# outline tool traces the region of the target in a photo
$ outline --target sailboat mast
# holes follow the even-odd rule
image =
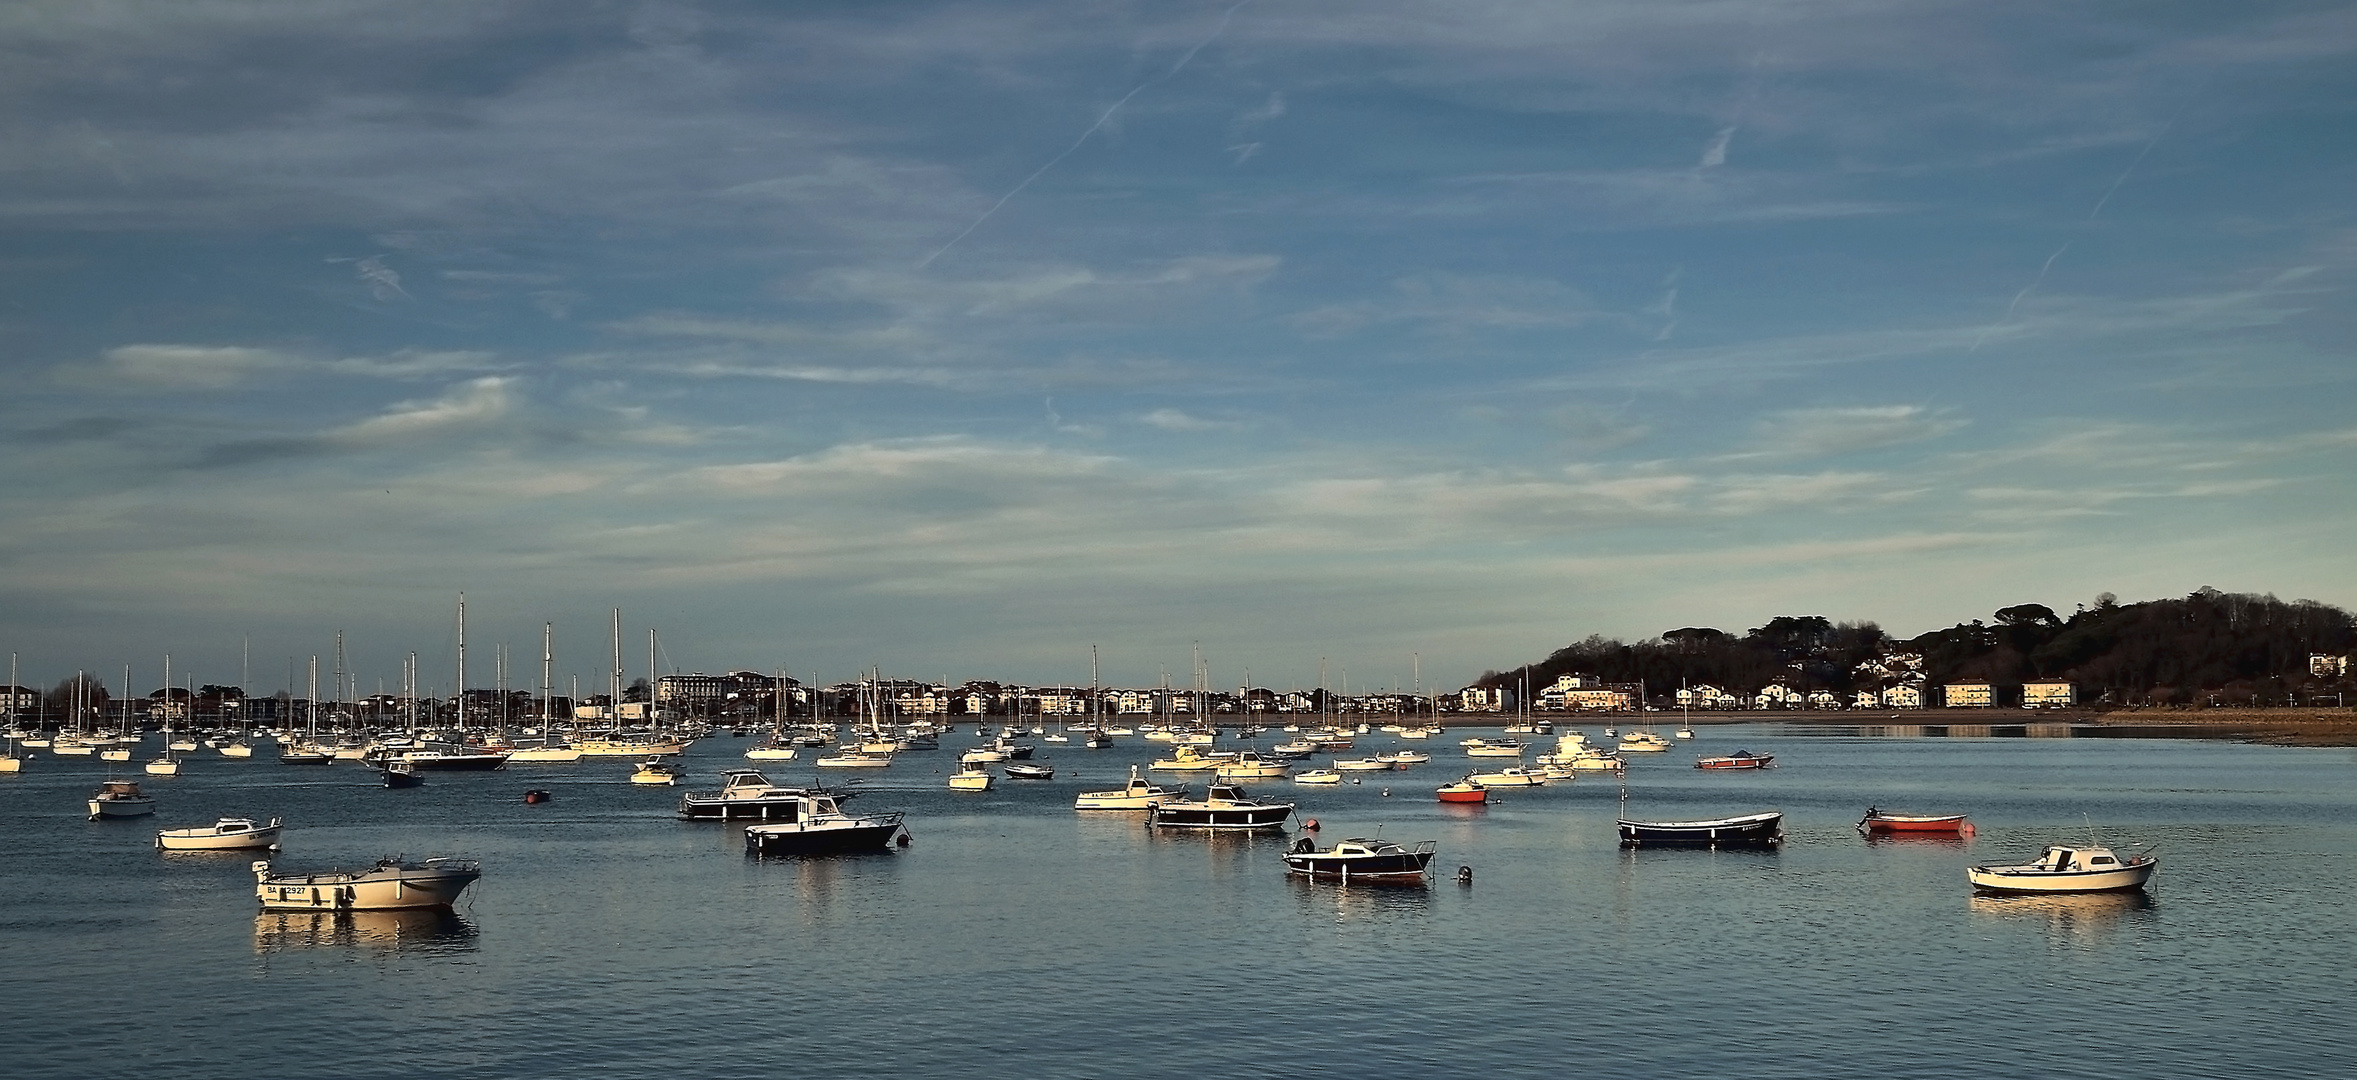
[[[613,611],[612,646],[609,699],[609,718],[617,735],[620,730],[621,689],[624,676],[621,647],[621,629],[622,613],[620,607]]]
[[[551,675],[553,659],[553,622],[549,622],[544,624],[542,671],[540,683],[541,707],[541,724],[544,736],[551,719],[550,711],[551,707],[550,700],[552,693]]]
[[[457,611],[456,684],[456,701],[457,727],[462,731],[467,727],[466,708],[466,618],[464,593],[458,595]]]

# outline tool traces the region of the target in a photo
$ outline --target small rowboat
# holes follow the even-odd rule
[[[1922,815],[1886,812],[1870,806],[1857,827],[1865,833],[1914,833],[1952,835],[1969,835],[1975,830],[1964,815]]]

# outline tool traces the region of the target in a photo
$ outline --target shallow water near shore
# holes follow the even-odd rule
[[[1433,882],[1419,887],[1307,884],[1282,873],[1284,838],[1153,834],[1129,814],[1075,814],[1070,801],[1158,755],[1137,739],[1100,752],[1043,745],[1058,777],[969,794],[944,787],[965,734],[866,777],[851,809],[907,811],[911,847],[867,857],[749,860],[736,827],[672,820],[677,789],[632,787],[621,759],[432,776],[423,789],[384,790],[367,770],[193,756],[179,777],[138,777],[161,806],[149,820],[86,822],[82,802],[106,771],[100,762],[44,756],[0,782],[0,811],[13,845],[0,929],[16,1075],[459,1077],[703,1075],[1133,1077],[1477,1073],[1670,1077],[2253,1076],[2357,1074],[2344,974],[2357,959],[2357,751],[2173,740],[1851,737],[1724,725],[1631,765],[1625,792],[1631,816],[1685,819],[1781,808],[1789,841],[1777,852],[1620,850],[1613,825],[1623,786],[1595,777],[1444,807],[1431,790],[1468,770],[1453,734],[1424,746],[1437,761],[1330,789],[1261,781],[1252,790],[1298,801],[1325,841],[1358,834],[1440,842]],[[256,915],[248,856],[156,853],[153,833],[225,815],[286,818],[284,869],[352,866],[391,852],[476,856],[485,874],[450,917]],[[2144,895],[1974,899],[1962,868],[2090,837],[2124,850],[2157,845],[2163,867]],[[1971,842],[1865,842],[1852,827],[1867,807],[1973,815]],[[691,787],[710,787],[751,741],[722,737],[693,746],[683,766]],[[1774,771],[1702,772],[1692,759],[1742,748],[1778,756]],[[808,782],[806,763],[774,763],[773,780]],[[555,793],[547,805],[523,805],[527,787]],[[1353,754],[1395,743],[1365,736]]]

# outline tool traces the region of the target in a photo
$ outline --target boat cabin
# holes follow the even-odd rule
[[[2121,869],[2127,864],[2108,848],[2094,847],[2082,849],[2056,846],[2046,848],[2033,865],[2039,869],[2053,871],[2082,871],[2095,872]]]

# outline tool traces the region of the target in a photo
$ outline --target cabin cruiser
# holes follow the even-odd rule
[[[2123,858],[2108,848],[2096,846],[2048,846],[2035,860],[2023,864],[1968,867],[1967,878],[1974,889],[1982,892],[2050,894],[2112,892],[2142,889],[2157,868],[2157,858],[2148,854]]]
[[[211,827],[158,831],[156,842],[158,850],[190,851],[209,850],[234,850],[258,848],[275,848],[281,831],[281,820],[273,817],[266,825],[246,818],[221,818]]]
[[[822,768],[888,768],[893,762],[893,755],[889,753],[882,754],[857,751],[840,751],[836,754],[815,759],[814,766]]]
[[[1073,807],[1077,810],[1139,810],[1148,809],[1160,803],[1187,798],[1188,786],[1166,787],[1156,784],[1142,776],[1137,766],[1133,765],[1126,786],[1121,789],[1080,793]]]
[[[951,774],[948,779],[948,786],[953,789],[964,790],[988,790],[992,785],[994,780],[985,763],[978,761],[967,761],[962,763],[958,771]]]
[[[1289,773],[1291,766],[1280,760],[1264,759],[1254,749],[1238,751],[1235,757],[1218,765],[1215,775],[1220,780],[1259,779],[1282,777]]]
[[[1338,785],[1343,778],[1340,772],[1330,769],[1312,769],[1293,775],[1293,781],[1298,784],[1323,785]]]
[[[510,757],[510,753],[467,746],[459,743],[440,741],[402,741],[383,744],[364,753],[358,760],[377,765],[394,760],[402,760],[421,770],[455,770],[486,771],[504,768]],[[346,756],[339,751],[338,758]]]
[[[1486,787],[1526,787],[1543,785],[1547,779],[1544,774],[1524,767],[1515,766],[1487,772],[1476,772],[1468,775],[1467,780]]]
[[[1018,762],[1011,762],[1002,766],[1003,773],[1011,779],[1022,779],[1037,780],[1052,779],[1054,775],[1053,765]]]
[[[1773,768],[1774,755],[1755,755],[1747,750],[1739,750],[1733,754],[1699,758],[1696,762],[1696,768],[1710,770],[1751,770]]]
[[[1237,785],[1214,781],[1201,800],[1175,800],[1150,807],[1148,823],[1153,827],[1224,830],[1281,829],[1295,808],[1295,804],[1267,802],[1255,799]]]
[[[1314,840],[1305,836],[1296,842],[1283,856],[1288,872],[1314,878],[1331,877],[1347,883],[1354,879],[1379,882],[1422,881],[1437,849],[1437,841],[1420,841],[1412,849],[1380,839],[1358,838],[1343,840],[1324,850],[1318,849]]]
[[[422,775],[413,764],[403,759],[384,762],[378,769],[383,787],[389,788],[410,788],[422,786],[424,781]]]
[[[662,757],[654,757],[640,763],[629,778],[631,783],[644,786],[675,786],[679,775],[677,767]]]
[[[1621,753],[1646,753],[1665,752],[1671,748],[1671,742],[1651,730],[1632,732],[1620,737],[1618,746]]]
[[[1465,779],[1442,786],[1436,790],[1438,800],[1445,803],[1476,804],[1485,803],[1487,799],[1487,787],[1469,775]]]
[[[89,819],[136,817],[154,813],[156,800],[144,794],[136,781],[110,779],[103,782],[88,801]]]
[[[1766,812],[1720,819],[1685,821],[1637,821],[1623,817],[1618,820],[1621,844],[1625,847],[1652,846],[1773,846],[1781,843],[1781,812]]]
[[[1478,738],[1470,738],[1460,742],[1469,757],[1519,757],[1526,751],[1525,743],[1512,739],[1491,740]]]
[[[1378,756],[1371,756],[1357,759],[1338,759],[1333,762],[1333,768],[1342,772],[1365,771],[1387,771],[1398,767],[1395,761]]]
[[[724,785],[719,791],[689,792],[682,795],[676,816],[684,820],[716,820],[789,818],[802,811],[807,790],[774,785],[758,770],[734,769],[723,771]]]
[[[415,863],[387,857],[365,871],[337,871],[309,874],[273,874],[270,861],[257,861],[251,865],[257,881],[256,896],[264,910],[385,910],[451,907],[463,890],[481,876],[479,865],[471,860],[434,858]]]
[[[821,791],[798,792],[785,802],[775,822],[747,826],[744,831],[748,855],[792,855],[829,854],[886,850],[902,828],[902,813],[896,812],[867,815],[846,814],[839,807],[840,796]]]

